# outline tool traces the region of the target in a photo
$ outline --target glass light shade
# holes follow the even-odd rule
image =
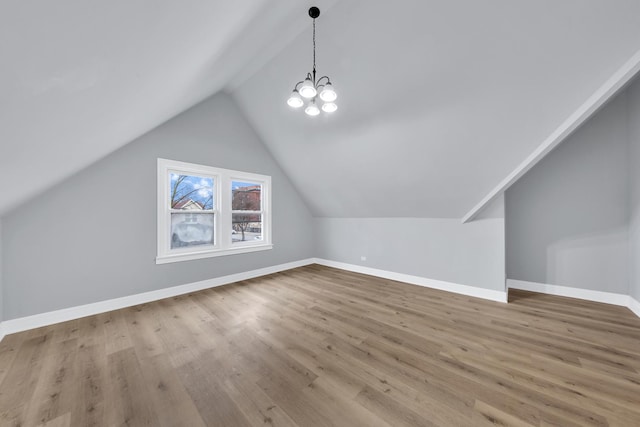
[[[294,108],[298,108],[303,106],[304,102],[301,97],[297,90],[294,90],[293,92],[287,101],[288,105]]]
[[[329,102],[322,105],[322,109],[324,112],[331,113],[336,111],[338,107],[337,106],[336,104],[332,102]]]
[[[330,83],[327,83],[322,90],[320,94],[320,97],[323,101],[328,102],[332,102],[336,100],[337,98],[337,94]]]
[[[312,102],[306,107],[305,112],[306,114],[310,116],[317,116],[320,112],[320,110],[315,103],[316,102]]]
[[[303,83],[300,88],[299,92],[302,97],[309,98],[313,98],[317,93],[316,89],[313,83],[308,77]]]

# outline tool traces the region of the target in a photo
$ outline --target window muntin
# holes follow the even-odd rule
[[[270,229],[270,176],[261,175],[163,159],[158,159],[158,248],[156,262],[163,263],[262,250],[272,249]]]

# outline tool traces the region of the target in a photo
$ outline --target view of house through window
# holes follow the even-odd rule
[[[262,188],[261,184],[236,181],[232,181],[232,242],[234,243],[255,240],[262,240],[262,221],[261,200]]]
[[[171,173],[170,184],[170,198],[169,202],[171,213],[171,249],[185,247],[203,245],[215,245],[215,214],[213,209],[214,203],[214,184],[212,178]]]

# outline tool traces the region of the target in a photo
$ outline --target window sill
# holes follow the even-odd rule
[[[156,264],[165,264],[169,263],[193,260],[238,254],[269,250],[273,249],[273,244],[262,244],[258,245],[242,246],[241,247],[225,249],[220,249],[196,252],[165,255],[156,257]]]

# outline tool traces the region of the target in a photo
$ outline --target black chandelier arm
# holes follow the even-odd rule
[[[322,76],[317,80],[316,87],[322,87],[327,84],[331,84],[330,78],[327,76]],[[321,82],[323,81],[321,80],[326,79],[326,82],[324,83]]]
[[[326,84],[330,84],[331,82],[329,77],[327,76],[323,76],[316,80],[315,79],[313,74],[311,73],[307,73],[306,78],[306,79],[298,82],[294,85],[294,89],[296,92],[301,84],[302,84],[308,79],[311,80],[316,88],[324,87]],[[324,84],[323,80],[325,80]]]

